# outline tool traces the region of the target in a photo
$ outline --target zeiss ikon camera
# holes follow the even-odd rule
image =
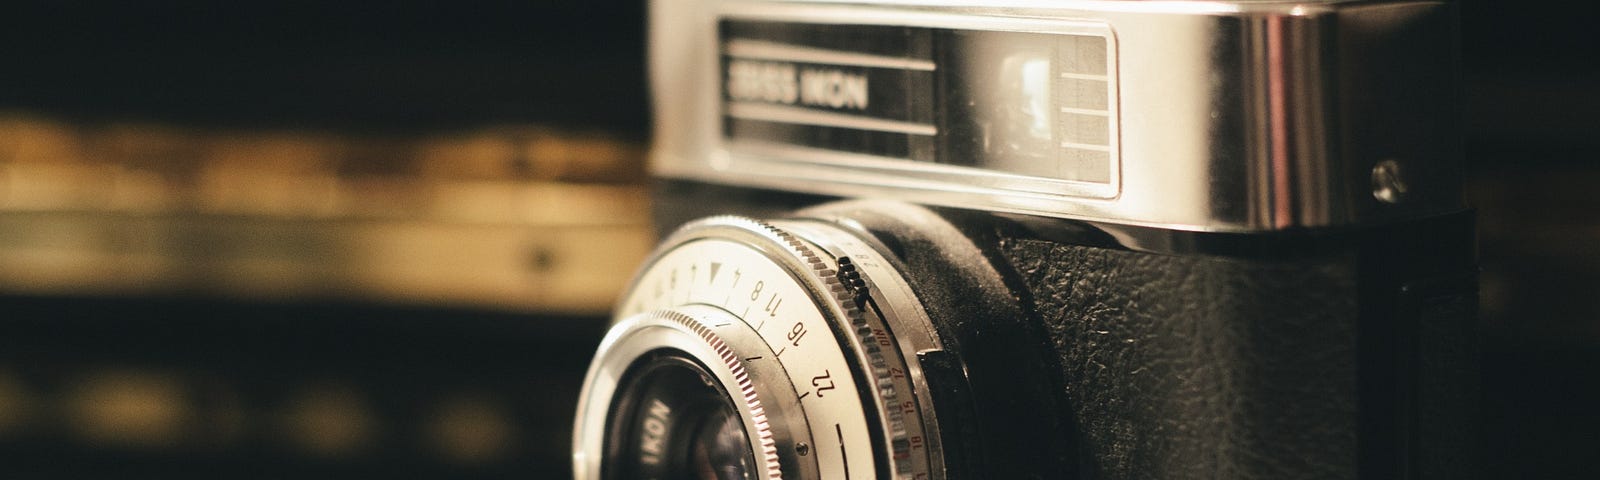
[[[1433,1],[824,1],[658,0],[651,5],[650,51],[656,125],[652,172],[660,179],[657,217],[665,238],[626,291],[586,378],[575,423],[574,465],[578,479],[1470,478],[1471,474],[1475,274],[1471,216],[1462,203],[1456,137],[1454,16],[1451,5]]]

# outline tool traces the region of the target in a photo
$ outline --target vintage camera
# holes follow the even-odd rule
[[[671,232],[635,277],[587,374],[575,425],[574,466],[579,479],[1463,478],[1472,476],[1474,257],[1472,217],[1461,201],[1456,121],[1454,12],[1450,4],[1428,1],[1327,2],[955,1],[806,2],[659,0],[652,4],[650,27],[660,225]]]

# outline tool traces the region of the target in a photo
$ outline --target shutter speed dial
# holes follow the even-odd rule
[[[833,479],[940,478],[936,423],[914,355],[939,348],[924,314],[902,277],[869,244],[842,228],[815,220],[787,220],[769,224],[737,217],[716,217],[689,224],[667,239],[622,298],[613,327],[602,344],[585,381],[575,430],[574,461],[578,479],[667,478],[728,479],[821,478]]]

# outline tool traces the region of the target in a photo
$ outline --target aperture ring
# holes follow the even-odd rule
[[[592,364],[579,400],[579,413],[575,427],[574,459],[575,479],[598,480],[605,477],[602,464],[606,458],[607,412],[624,389],[625,372],[638,361],[664,349],[678,351],[705,366],[723,390],[727,391],[744,425],[757,465],[757,477],[772,480],[783,479],[785,462],[795,472],[815,472],[816,468],[805,459],[779,451],[778,444],[808,438],[808,433],[781,419],[792,416],[788,411],[798,409],[792,390],[754,382],[752,375],[782,376],[781,366],[774,363],[757,363],[746,358],[770,357],[772,353],[753,330],[724,311],[700,305],[687,305],[679,308],[656,310],[633,315],[619,322],[606,336]]]
[[[891,475],[903,479],[941,479],[937,422],[916,356],[918,352],[943,348],[927,332],[929,322],[907,283],[877,248],[852,233],[827,223],[796,219],[777,221],[777,226],[807,240],[834,259],[838,266],[828,281],[836,303],[852,307],[845,318],[849,332],[845,332],[854,348],[860,368],[870,380],[870,391],[874,398],[866,399],[877,410],[885,437],[884,447]]]
[[[715,353],[717,357],[731,372],[734,383],[723,387],[735,386],[742,397],[741,411],[748,409],[750,417],[749,422],[755,425],[754,431],[748,433],[755,437],[760,445],[759,461],[765,465],[764,470],[769,478],[776,480],[783,476],[771,425],[761,399],[740,358],[716,333],[701,320],[675,310],[661,310],[652,313],[658,318],[678,323],[700,337]]]

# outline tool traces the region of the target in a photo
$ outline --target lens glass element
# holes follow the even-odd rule
[[[666,480],[755,480],[755,460],[742,420],[725,390],[702,365],[677,350],[662,349],[639,358],[622,377],[621,386],[610,411],[607,430],[609,434],[601,475],[608,480],[652,478]]]
[[[704,417],[698,430],[693,437],[690,455],[690,465],[696,479],[703,480],[741,480],[751,477],[753,460],[741,421],[736,412],[723,407],[720,412],[714,412]]]

